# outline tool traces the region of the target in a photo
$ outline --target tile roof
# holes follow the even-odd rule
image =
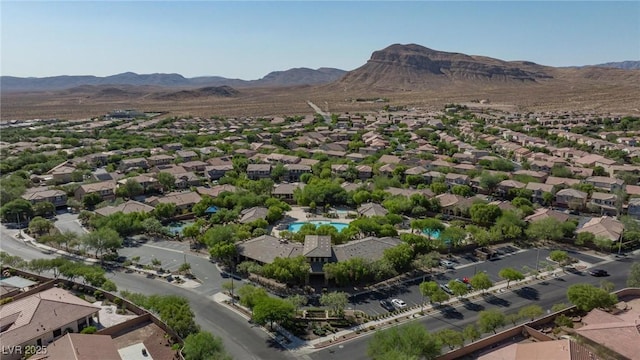
[[[262,236],[242,242],[238,244],[238,253],[248,258],[264,263],[271,263],[278,257],[283,258],[294,257],[303,254],[303,245],[299,243],[293,243],[268,235],[262,235]]]
[[[356,257],[374,261],[383,257],[384,250],[397,246],[402,242],[399,239],[391,237],[380,238],[372,237],[368,237],[363,239],[347,242],[349,243],[334,246],[334,253],[337,261],[344,261]]]
[[[320,235],[306,235],[303,248],[303,255],[307,257],[317,257],[330,258],[332,255],[331,240],[331,236],[327,235],[322,236]]]
[[[38,355],[29,358],[33,360],[92,360],[96,359],[105,360],[123,360],[110,335],[84,334],[69,333],[46,346],[47,348],[46,354]]]

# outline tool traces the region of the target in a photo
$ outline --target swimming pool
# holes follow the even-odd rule
[[[423,234],[430,237],[432,239],[439,239],[440,233],[440,231],[438,230],[434,230],[427,228],[426,228],[422,230],[422,232]]]
[[[316,226],[316,227],[322,225],[330,225],[337,229],[339,233],[340,232],[344,229],[348,227],[348,224],[344,223],[334,222],[329,221],[311,220],[313,221],[301,222],[296,222],[289,225],[288,230],[292,232],[297,233],[303,225],[308,224],[312,224]]]
[[[182,234],[183,229],[188,226],[193,224],[195,222],[191,221],[176,221],[178,222],[173,222],[167,225],[167,228],[170,234],[170,235],[174,236],[178,234]]]

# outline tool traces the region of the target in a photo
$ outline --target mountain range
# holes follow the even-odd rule
[[[384,49],[374,52],[368,62],[354,71],[348,71],[332,68],[295,68],[283,71],[274,71],[257,80],[231,79],[219,76],[207,76],[187,78],[179,74],[138,74],[130,72],[105,77],[89,76],[72,76],[68,75],[39,78],[26,78],[7,76],[0,76],[1,92],[63,90],[85,85],[102,86],[106,85],[113,86],[121,85],[193,88],[202,87],[207,88],[225,86],[236,88],[269,87],[280,87],[329,84],[337,81],[336,85],[343,88],[369,86],[384,89],[413,90],[427,88],[437,88],[451,83],[468,82],[512,82],[533,83],[557,77],[559,68],[540,65],[526,61],[505,61],[488,57],[438,51],[414,44],[394,44]],[[585,66],[568,67],[563,69],[614,68],[628,70],[640,69],[640,61],[624,61]]]

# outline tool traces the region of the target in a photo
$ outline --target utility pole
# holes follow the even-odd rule
[[[539,269],[539,262],[540,248],[537,249],[536,266],[536,274],[538,273]]]

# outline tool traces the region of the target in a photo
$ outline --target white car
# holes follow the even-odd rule
[[[448,269],[453,269],[455,267],[455,263],[451,262],[453,261],[445,260],[441,260],[440,263],[440,265]]]
[[[406,302],[402,301],[404,300],[396,299],[392,299],[391,302],[396,308],[403,308],[407,306]]]

